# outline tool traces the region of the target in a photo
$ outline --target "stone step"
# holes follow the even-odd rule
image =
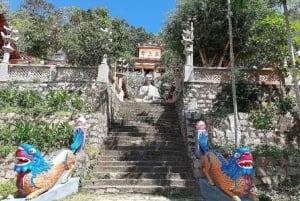
[[[173,117],[178,115],[177,111],[173,110],[174,111],[166,111],[154,110],[156,109],[146,111],[145,109],[144,111],[138,110],[132,110],[122,109],[118,114],[118,116],[124,119],[131,118],[131,117],[146,118],[147,120],[148,116],[150,118],[159,118],[163,120],[168,120]]]
[[[135,110],[123,108],[123,109],[119,111],[118,116],[121,117],[139,117],[143,118],[150,117],[157,117],[162,119],[166,119],[166,120],[170,118],[171,117],[177,116],[178,114],[176,110],[166,110],[152,109],[154,108],[147,110],[141,110],[137,109]]]
[[[158,104],[136,103],[122,103],[118,114],[118,118],[113,119],[108,135],[104,140],[104,149],[102,149],[90,174],[94,178],[87,181],[83,181],[81,190],[90,193],[132,193],[165,194],[169,195],[174,194],[180,194],[199,195],[199,189],[198,184],[193,176],[183,143],[183,140],[179,126],[176,109],[174,104]]]
[[[178,142],[182,143],[182,137],[180,136],[172,136],[171,134],[167,135],[155,134],[156,133],[150,134],[152,133],[144,134],[139,133],[123,132],[110,132],[108,137],[105,138],[105,141],[120,141],[122,142],[127,141],[138,144],[138,143],[149,142],[151,143],[153,141],[161,142],[165,141],[172,142]]]
[[[158,150],[102,150],[100,154],[100,156],[122,156],[120,157],[129,156],[140,157],[141,159],[148,156],[152,157],[171,156],[183,157],[185,156],[185,152],[184,151],[170,150],[172,151],[167,150],[159,151],[161,150],[156,151]]]
[[[157,194],[172,195],[176,196],[177,195],[199,195],[199,191],[197,186],[161,186],[157,185],[149,186],[138,186],[140,185],[134,186],[114,185],[115,186],[105,185],[101,186],[89,185],[84,185],[81,189],[82,192],[89,193],[103,194],[106,193],[116,193],[120,194],[125,193],[130,193],[151,194]]]
[[[104,150],[121,150],[119,151],[127,150],[144,151],[142,150],[149,151],[153,150],[156,151],[184,151],[182,147],[174,146],[173,147],[167,146],[134,146],[136,145],[130,146],[124,146],[112,145],[110,146],[106,146],[105,145]]]
[[[161,172],[156,173],[140,172],[112,172],[108,171],[106,172],[99,172],[94,176],[97,178],[117,179],[127,179],[125,178],[132,179],[194,179],[191,173],[191,172],[170,173],[159,173]]]
[[[147,103],[131,102],[124,102],[123,101],[122,106],[130,107],[131,108],[136,108],[134,107],[139,108],[176,108],[175,104],[173,103]]]
[[[108,186],[106,185],[113,186],[119,185],[130,186],[155,186],[153,185],[162,186],[175,186],[180,187],[191,186],[195,186],[197,182],[193,179],[194,180],[178,179],[92,179],[88,181],[82,181],[82,184],[88,184],[96,186]]]
[[[137,149],[143,148],[143,147],[147,149],[154,148],[155,151],[156,148],[172,148],[176,149],[184,147],[183,146],[182,142],[177,141],[163,140],[156,140],[156,138],[155,138],[152,140],[148,140],[142,139],[142,138],[138,140],[134,140],[130,138],[125,139],[120,137],[118,138],[106,138],[104,141],[104,147],[108,149],[114,149],[118,150],[121,149],[128,149],[129,146],[133,146],[135,148],[139,148]]]
[[[98,166],[178,166],[183,163],[182,162],[175,161],[99,161],[95,164]],[[187,162],[186,160],[185,162]]]
[[[142,125],[136,126],[138,125],[117,125],[112,124],[110,131],[111,132],[132,132],[149,133],[158,132],[163,134],[176,133],[180,134],[180,130],[177,125],[173,127],[169,126],[163,126],[165,127],[160,126]]]
[[[158,127],[165,128],[165,127],[169,128],[171,124],[172,125],[176,125],[175,129],[176,127],[177,129],[178,125],[179,125],[177,120],[173,120],[171,119],[168,121],[152,120],[143,120],[145,121],[138,119],[128,119],[124,120],[114,120],[114,122],[112,122],[112,125],[113,127],[118,126],[128,126],[145,127],[150,127],[148,126],[154,127]]]
[[[182,156],[184,154],[180,154],[180,156],[174,154],[174,155],[165,154],[163,155],[158,155],[160,154],[155,155],[151,154],[143,155],[126,155],[118,154],[120,155],[112,154],[104,154],[106,155],[101,154],[98,160],[101,161],[133,161],[137,160],[142,161],[154,161],[152,160],[161,161],[165,161],[169,160],[172,161],[185,162],[187,158]]]
[[[113,172],[137,172],[144,173],[142,172],[157,173],[174,173],[187,172],[191,169],[190,168],[189,166],[95,166],[94,169],[94,174],[98,174],[98,173],[110,171]]]

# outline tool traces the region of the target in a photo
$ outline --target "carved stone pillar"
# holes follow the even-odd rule
[[[3,58],[1,63],[0,64],[0,81],[7,81],[8,77],[8,66],[9,62],[10,54],[15,49],[10,45],[15,43],[18,39],[19,38],[13,38],[13,35],[17,33],[18,33],[18,31],[8,27],[4,26],[6,33],[2,32],[1,33],[2,38],[4,42],[4,44],[2,48],[4,52]]]

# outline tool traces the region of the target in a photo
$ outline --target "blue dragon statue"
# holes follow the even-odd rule
[[[219,152],[210,149],[208,145],[208,139],[206,133],[202,132],[198,137],[198,141],[201,152],[203,153],[202,158],[202,170],[210,185],[215,185],[217,186],[234,201],[241,201],[241,198],[248,198],[252,200],[257,201],[257,197],[252,193],[250,191],[252,187],[252,181],[251,176],[253,173],[253,168],[252,164],[253,160],[253,156],[248,148],[238,148],[234,154],[227,161]]]
[[[26,201],[32,199],[38,196],[47,191],[54,186],[57,182],[66,183],[70,177],[74,169],[75,159],[75,154],[82,150],[84,146],[85,136],[86,130],[85,123],[86,123],[84,118],[78,118],[77,125],[73,132],[73,142],[69,151],[69,149],[60,150],[55,152],[46,160],[38,149],[32,145],[28,144],[21,144],[18,148],[15,154],[17,161],[15,165],[14,169],[17,173],[17,177],[16,184],[18,190],[14,196],[17,197],[26,197]]]

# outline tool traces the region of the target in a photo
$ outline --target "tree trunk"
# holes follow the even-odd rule
[[[236,92],[235,73],[234,61],[233,42],[232,21],[231,20],[232,14],[231,5],[231,1],[229,0],[227,0],[228,6],[228,11],[227,9],[228,15],[228,24],[229,32],[228,30],[229,36],[230,54],[230,62],[231,72],[232,90],[233,105],[234,113],[234,119],[235,137],[235,148],[238,148],[239,146],[240,141],[239,138],[239,129],[238,114],[237,103]]]
[[[219,61],[218,67],[221,67],[223,63],[225,56],[226,53],[228,49],[230,43],[229,40],[225,43],[227,44],[224,46],[223,53]]]
[[[206,55],[204,50],[203,49],[199,49],[199,53],[204,67],[208,67],[209,66],[208,63]]]
[[[288,36],[288,42],[290,58],[292,65],[292,76],[294,84],[294,88],[296,96],[296,101],[297,105],[298,115],[299,121],[300,119],[300,92],[298,82],[296,65],[293,46],[293,39],[291,33],[290,23],[289,18],[289,14],[287,6],[287,2],[288,1],[284,0],[282,2],[284,10],[285,19],[286,23],[286,28]]]

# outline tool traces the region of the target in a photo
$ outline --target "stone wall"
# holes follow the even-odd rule
[[[184,141],[186,145],[188,154],[192,164],[195,177],[201,176],[201,165],[195,154],[195,137],[196,131],[195,124],[200,120],[206,121],[209,138],[210,145],[219,147],[223,150],[234,149],[234,120],[233,114],[227,114],[211,115],[219,108],[224,108],[227,95],[223,92],[223,81],[230,79],[230,69],[220,68],[197,68],[194,72],[194,79],[188,82],[182,82],[182,76],[177,79],[178,80],[176,92],[178,97],[176,103]],[[251,148],[261,144],[272,144],[278,146],[293,146],[299,148],[299,137],[300,130],[296,123],[294,118],[290,115],[282,116],[278,116],[276,120],[276,128],[270,131],[262,130],[258,130],[254,128],[249,120],[249,114],[245,113],[239,113],[240,134],[240,138],[241,145],[246,146]],[[280,81],[278,76],[268,70],[257,71],[249,70],[245,73],[250,73],[252,79],[258,83],[266,87],[264,95],[268,96],[272,89],[276,89]],[[255,166],[260,170],[256,175],[256,184],[266,184],[273,185],[279,182],[272,182],[278,175],[278,171],[272,172],[268,171],[259,158]],[[299,175],[299,171],[291,172],[294,168],[300,168],[294,163],[286,163],[279,165],[273,165],[278,167],[279,172],[283,172],[280,180],[289,176]],[[300,160],[300,155],[293,156],[294,160]]]
[[[255,158],[254,165],[255,169],[254,180],[254,184],[257,186],[264,186],[270,188],[276,188],[274,189],[280,188],[280,184],[284,183],[285,182],[294,180],[295,181],[300,180],[300,155],[298,154],[294,154],[296,155],[291,155],[286,158],[278,158],[270,156],[268,157],[259,157]]]
[[[80,116],[84,116],[87,120],[88,134],[86,141],[86,148],[92,149],[92,151],[101,151],[101,147],[103,142],[103,138],[107,137],[108,129],[109,110],[111,106],[109,102],[109,96],[106,84],[95,82],[78,82],[68,83],[62,82],[42,83],[23,82],[15,83],[12,86],[19,90],[33,90],[38,91],[41,93],[45,93],[49,90],[64,89],[70,91],[78,90],[81,91],[81,95],[87,103],[91,104],[93,108],[93,113],[83,113],[75,114],[66,112],[62,114],[53,115],[45,117],[45,121],[53,123],[59,123],[66,122],[70,124],[75,126],[76,119]],[[15,178],[15,173],[13,170],[15,159],[13,153],[4,159],[0,159],[1,168],[0,169],[0,182]],[[0,126],[8,123],[12,123],[19,119],[30,118],[21,114],[9,113],[0,114]],[[90,156],[90,158],[84,160],[88,163],[84,167],[80,166],[78,169],[82,168],[87,169],[89,164],[92,163],[94,158]],[[10,84],[8,83],[0,83],[0,88],[5,88]]]

